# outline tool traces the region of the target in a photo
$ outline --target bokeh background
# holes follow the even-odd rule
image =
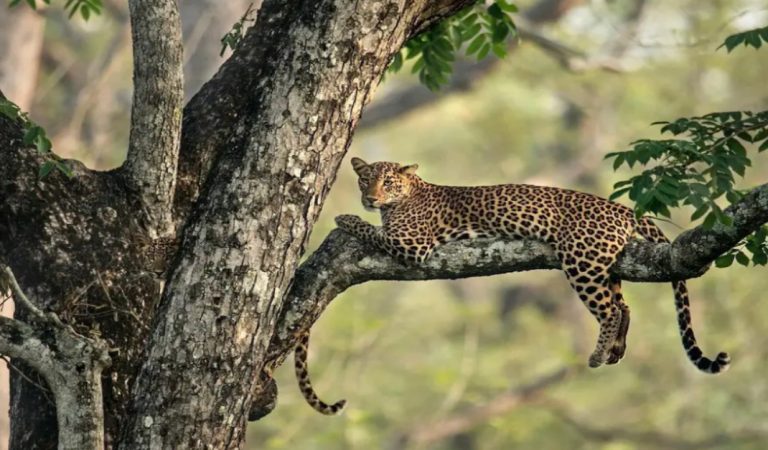
[[[633,311],[627,356],[619,365],[589,371],[585,364],[597,335],[597,326],[557,271],[540,271],[454,281],[369,283],[351,289],[335,300],[313,330],[310,367],[317,390],[328,401],[346,397],[349,409],[340,417],[322,417],[306,405],[297,388],[290,363],[276,372],[281,394],[275,412],[249,427],[248,444],[251,449],[612,449],[768,449],[768,279],[765,267],[714,269],[690,283],[695,327],[705,352],[730,351],[733,368],[722,376],[701,375],[687,360],[678,337],[671,288],[667,285],[625,283],[625,295]],[[614,172],[603,157],[609,151],[624,150],[635,139],[660,136],[650,122],[726,110],[764,110],[768,105],[768,50],[738,49],[731,54],[716,49],[728,34],[768,24],[768,5],[758,0],[519,0],[521,39],[512,41],[507,60],[458,61],[453,82],[438,94],[428,92],[407,70],[384,79],[355,136],[349,156],[420,164],[421,177],[433,182],[448,184],[538,183],[582,190],[608,196],[614,182],[632,175],[627,171]],[[120,0],[106,0],[102,17],[68,20],[60,5],[39,10],[0,8],[0,88],[45,127],[59,155],[83,160],[90,167],[107,169],[119,166],[126,152],[131,96],[131,49],[126,7]],[[228,56],[220,57],[220,39],[246,10],[250,1],[187,0],[181,3],[185,37],[185,76],[189,99]],[[346,160],[313,233],[310,252],[333,227],[333,216],[352,212],[377,223],[377,216],[363,211],[352,170]],[[768,180],[768,155],[753,153],[753,166],[740,186],[746,188]],[[672,237],[689,226],[690,211],[679,211],[663,227]]]

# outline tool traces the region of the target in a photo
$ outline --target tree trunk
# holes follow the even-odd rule
[[[261,82],[246,90],[251,108],[259,111],[258,116],[243,116],[230,140],[230,148],[220,156],[183,236],[180,258],[170,274],[144,364],[138,378],[135,401],[121,448],[165,447],[181,443],[186,447],[239,448],[244,435],[246,418],[280,310],[309,235],[364,106],[392,55],[397,52],[420,18],[427,2],[408,2],[408,7],[394,2],[373,3],[369,2],[323,1],[310,6],[303,2],[269,1],[262,6],[257,23],[242,44],[250,53],[233,56],[260,61]]]

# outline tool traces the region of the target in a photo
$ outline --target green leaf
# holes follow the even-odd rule
[[[57,170],[67,177],[67,178],[71,178],[75,175],[74,174],[69,166],[60,161],[55,161]]]
[[[725,47],[726,47],[728,52],[730,52],[736,47],[744,41],[744,36],[742,35],[736,34],[738,35],[733,35],[728,37],[724,42]]]
[[[731,266],[733,262],[735,254],[729,253],[727,254],[722,255],[715,260],[715,265],[719,268],[723,268]]]
[[[36,139],[35,144],[37,149],[39,153],[50,153],[52,146],[51,141],[45,136],[44,132]]]
[[[461,34],[464,43],[474,38],[479,34],[483,27],[478,23],[463,30]]]
[[[764,252],[755,252],[753,256],[752,260],[754,264],[759,265],[764,265],[768,264],[768,255]]]
[[[91,11],[89,5],[84,3],[83,3],[80,8],[81,15],[85,21],[89,20]]]
[[[728,36],[723,43],[718,48],[725,46],[729,54],[733,49],[742,44],[746,46],[751,46],[758,49],[762,46],[761,38],[767,42],[768,42],[768,27],[764,27],[762,28],[754,29]]]
[[[735,203],[740,200],[742,196],[740,194],[735,191],[729,191],[727,192],[726,193],[726,198],[731,204]]]
[[[494,3],[487,8],[487,11],[489,15],[497,19],[503,20],[505,18],[505,14],[497,3]]]
[[[48,160],[40,166],[39,173],[38,175],[40,180],[46,177],[56,166],[56,161],[52,160]]]
[[[0,99],[0,114],[5,116],[12,120],[16,120],[19,115],[19,110],[18,106],[11,102],[7,100]]]
[[[38,126],[33,126],[28,128],[23,136],[22,140],[25,145],[31,145],[36,142],[42,131],[42,128]]]
[[[511,13],[515,13],[519,11],[518,10],[517,6],[512,3],[505,0],[497,0],[497,4],[503,11]]]
[[[695,221],[699,219],[708,211],[709,211],[709,204],[705,204],[700,207],[696,209],[696,211],[692,214],[691,219],[691,221]]]
[[[423,69],[425,65],[424,58],[420,56],[414,64],[411,69],[411,73],[414,74],[419,72]]]
[[[477,59],[480,60],[484,59],[488,54],[491,48],[491,44],[486,43],[486,44],[482,46],[477,55]]]
[[[390,65],[388,69],[390,72],[395,73],[401,70],[403,63],[403,59],[402,52],[397,52],[394,56]]]
[[[738,252],[735,257],[737,262],[741,265],[746,266],[748,266],[750,261],[749,257],[744,253],[742,251],[738,251]]]
[[[509,29],[506,25],[502,25],[494,28],[492,35],[492,41],[495,43],[501,43],[506,39],[509,34]]]
[[[623,154],[619,153],[618,153],[614,161],[613,166],[614,171],[618,169],[625,161],[625,158]]]
[[[615,191],[609,196],[609,200],[613,201],[625,194],[631,189],[627,187],[628,188],[619,189]]]
[[[466,52],[467,55],[471,55],[477,52],[482,46],[485,42],[487,38],[483,35],[478,35],[470,44],[467,49]]]
[[[737,139],[733,138],[729,139],[727,143],[727,147],[732,151],[738,155],[742,156],[746,156],[747,152],[745,148]]]
[[[758,33],[756,29],[752,31],[747,33],[745,39],[745,43],[752,46],[757,49],[761,48],[762,42]]]
[[[717,221],[717,217],[714,212],[710,212],[706,217],[703,222],[702,225],[705,229],[711,229]]]
[[[501,43],[497,43],[492,46],[492,50],[495,55],[499,58],[501,59],[507,56],[507,48],[504,42]]]
[[[766,238],[768,235],[768,230],[766,226],[764,226],[760,228],[754,233],[753,238],[754,239],[756,243],[761,244],[765,242]]]

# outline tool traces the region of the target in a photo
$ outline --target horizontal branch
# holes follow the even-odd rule
[[[373,280],[413,280],[454,279],[542,269],[560,269],[560,264],[549,244],[532,240],[496,239],[481,239],[453,242],[437,248],[425,264],[406,264],[370,248],[340,230],[333,230],[319,247],[298,269],[276,337],[270,349],[272,360],[291,347],[282,345],[281,340],[292,340],[296,333],[309,327],[332,299],[351,286]],[[705,273],[712,261],[731,248],[768,221],[768,184],[764,184],[751,192],[738,202],[724,211],[734,221],[731,226],[719,224],[708,230],[700,226],[683,233],[670,244],[653,243],[636,239],[629,242],[610,271],[625,281],[648,282],[665,282],[698,277]]]
[[[406,264],[369,247],[338,229],[331,232],[316,251],[299,267],[269,348],[267,359],[269,368],[277,367],[292,350],[301,331],[310,328],[330,302],[343,291],[354,285],[376,280],[411,280],[454,279],[542,269],[560,269],[560,265],[550,245],[533,240],[483,239],[452,242],[436,249],[428,261],[423,264]],[[717,224],[709,231],[700,226],[683,233],[669,245],[637,240],[630,241],[611,269],[612,273],[627,281],[650,282],[665,282],[697,277],[706,272],[712,261],[768,222],[768,184],[763,184],[724,211],[733,221],[732,225]],[[257,418],[267,414],[274,401],[269,395],[256,398],[251,410],[251,417]]]

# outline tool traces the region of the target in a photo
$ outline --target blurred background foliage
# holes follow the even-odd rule
[[[389,449],[412,448],[457,449],[763,449],[768,441],[768,303],[761,301],[768,289],[765,267],[733,267],[712,270],[690,283],[695,327],[705,352],[729,351],[733,359],[731,371],[717,377],[700,374],[687,360],[679,340],[670,285],[625,283],[625,296],[633,309],[627,356],[619,365],[590,370],[585,365],[597,334],[597,325],[577,300],[560,273],[540,271],[454,281],[366,283],[339,296],[314,328],[309,364],[317,390],[325,400],[348,399],[347,411],[339,417],[322,417],[307,406],[297,389],[290,362],[276,373],[281,393],[276,411],[248,428],[250,449]],[[768,50],[716,50],[727,35],[768,24],[768,6],[758,0],[592,0],[521,0],[514,18],[521,37],[509,42],[507,59],[457,60],[451,82],[434,94],[410,74],[409,60],[398,74],[388,74],[364,116],[348,155],[368,159],[420,164],[419,174],[429,181],[446,184],[536,183],[583,190],[608,197],[614,183],[636,174],[624,166],[614,173],[605,153],[627,150],[632,140],[661,137],[651,122],[720,111],[768,109]],[[56,152],[102,170],[118,166],[125,156],[131,99],[131,52],[125,5],[117,0],[105,0],[101,17],[69,20],[63,8],[0,10],[0,40],[12,35],[10,26],[41,30],[41,45],[19,57],[0,41],[0,88],[47,130]],[[222,62],[220,40],[247,8],[250,1],[190,0],[180,3],[184,22],[187,96],[193,95]],[[310,252],[333,227],[333,216],[344,213],[360,214],[376,224],[379,218],[362,210],[353,172],[346,160],[313,234]],[[768,156],[764,153],[753,157],[753,166],[735,187],[748,188],[768,179]],[[671,223],[660,223],[671,237],[689,226],[690,210],[672,210]],[[34,85],[31,90],[9,88],[12,82]]]

